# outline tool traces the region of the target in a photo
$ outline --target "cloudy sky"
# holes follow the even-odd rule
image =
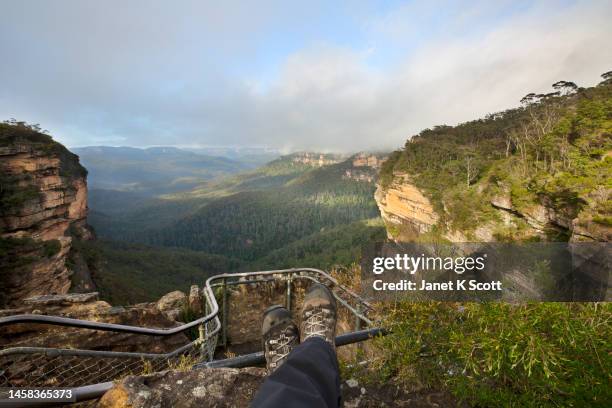
[[[599,82],[599,74],[612,69],[612,1],[592,1],[387,1],[347,2],[313,1],[168,1],[0,0],[0,119],[15,118],[41,124],[61,142],[71,147],[92,145],[267,146],[288,150],[309,149],[340,151],[396,148],[420,129],[438,124],[453,124],[516,105],[524,93],[548,91],[555,80],[571,80],[585,87]]]

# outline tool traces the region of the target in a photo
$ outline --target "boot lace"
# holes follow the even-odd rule
[[[292,348],[292,343],[295,341],[296,337],[293,333],[287,334],[286,332],[282,332],[279,336],[275,338],[268,341],[270,348],[269,354],[271,361],[269,364],[270,368],[276,368],[289,354]]]
[[[327,318],[331,311],[320,307],[316,307],[304,313],[306,318],[304,322],[305,338],[317,336],[327,340],[327,332],[329,329],[329,324]]]

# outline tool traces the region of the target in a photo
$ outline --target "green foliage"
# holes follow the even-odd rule
[[[393,151],[389,156],[385,162],[384,161],[379,172],[378,180],[380,185],[384,188],[389,186],[393,180],[394,175],[393,174],[398,161],[402,156],[402,151]]]
[[[45,257],[49,258],[55,255],[59,252],[61,248],[61,244],[59,240],[56,239],[52,240],[43,241],[42,245],[43,249],[43,253]]]
[[[513,211],[525,211],[542,202],[569,219],[590,217],[595,222],[609,226],[612,212],[609,191],[612,186],[612,82],[608,81],[568,96],[544,98],[542,102],[507,111],[454,127],[442,126],[422,132],[407,142],[404,149],[393,153],[381,171],[381,185],[388,186],[397,174],[408,173],[411,179],[432,201],[443,221],[437,228],[450,228],[469,233],[475,228],[489,222],[495,224],[494,234],[501,242],[521,239],[523,230],[530,228],[520,217],[512,227],[500,223],[490,203],[494,196],[509,196]],[[473,406],[552,406],[607,406],[612,398],[609,384],[612,361],[610,350],[612,334],[612,306],[608,304],[547,303],[515,305],[496,303],[475,304],[423,303],[400,302],[383,308],[381,314],[392,334],[376,341],[378,347],[373,354],[380,357],[372,369],[378,378],[412,384],[422,384],[435,389],[444,387]],[[547,232],[547,240],[568,240],[568,235],[558,229]],[[536,275],[537,280],[549,280],[548,265],[542,264]],[[435,237],[420,237],[428,241]]]
[[[354,221],[374,217],[378,212],[373,198],[374,186],[364,183],[342,179],[340,167],[330,166],[329,168],[314,170],[293,181],[290,185],[275,189],[242,192],[213,201],[191,216],[166,229],[149,233],[146,242],[155,245],[184,247],[238,258],[251,261],[266,255],[271,251],[282,247],[293,241],[318,232],[322,229],[348,224]]]
[[[42,147],[51,148],[57,143],[47,134],[43,133],[38,125],[34,125],[12,119],[0,123],[0,146],[7,146],[24,143],[36,144]]]
[[[461,231],[470,231],[476,226],[482,225],[489,221],[497,220],[498,216],[494,209],[484,201],[482,195],[473,189],[455,188],[447,192],[446,197],[448,198],[447,211],[446,215],[452,228]]]
[[[184,323],[188,323],[198,319],[202,317],[201,313],[198,313],[194,310],[189,307],[189,304],[185,304],[181,309],[179,315],[178,320]],[[193,341],[199,338],[199,329],[197,326],[192,328],[185,332],[189,339]]]
[[[612,225],[612,216],[595,216],[592,220],[602,225],[608,226],[611,227]]]
[[[110,190],[93,190],[89,191],[88,201],[90,209],[88,216],[88,223],[94,226],[97,234],[102,237],[121,240],[141,233],[146,235],[148,230],[152,230],[164,228],[193,213],[211,200],[203,198],[168,199],[152,198],[129,192]]]
[[[78,157],[61,144],[54,141],[50,135],[43,133],[38,125],[30,125],[24,122],[20,122],[13,120],[0,123],[0,146],[5,147],[10,146],[25,145],[41,152],[46,155],[58,157],[60,160],[60,175],[69,178],[83,178],[87,176],[87,171],[84,167],[80,165]]]
[[[140,245],[98,240],[96,241],[75,241],[75,247],[84,257],[88,265],[92,265],[94,270],[93,279],[101,294],[102,298],[114,304],[131,304],[159,299],[163,295],[176,289],[188,290],[192,284],[202,285],[207,278],[213,275],[235,270],[239,267],[240,263],[233,259],[181,249],[153,248]]]
[[[401,231],[399,226],[395,224],[389,223],[385,223],[385,226],[387,231],[391,236],[395,238],[399,237]]]
[[[178,220],[169,220],[168,224],[158,223],[150,210],[136,209],[131,221],[122,216],[126,223],[110,229],[110,224],[103,220],[97,221],[98,214],[94,214],[91,221],[98,232],[104,237],[165,247],[181,247],[240,259],[258,265],[256,261],[295,242],[323,232],[377,216],[378,211],[373,198],[374,188],[372,184],[342,178],[346,169],[352,166],[351,161],[304,171],[303,165],[285,159],[273,163],[260,170],[260,174],[276,175],[291,173],[290,181],[278,186],[229,193],[235,189],[246,188],[243,183],[233,184],[236,178],[229,182],[219,182],[222,191],[210,189],[199,200],[191,196],[193,212]],[[351,245],[338,252],[338,259],[347,259],[347,254],[355,254],[354,245],[348,238],[340,241]],[[168,200],[175,203],[185,202],[186,196],[181,200]],[[165,208],[169,213],[173,209],[169,203]],[[151,223],[137,221],[143,217]],[[304,242],[296,246],[314,244]],[[321,261],[325,258],[333,259],[325,254]]]
[[[184,287],[190,283],[202,284],[204,275],[230,271],[306,266],[328,269],[336,265],[348,265],[359,260],[362,244],[385,239],[385,233],[373,198],[375,185],[343,178],[345,171],[353,166],[351,161],[318,168],[294,162],[290,156],[272,162],[255,171],[222,179],[186,194],[176,194],[153,199],[130,192],[92,190],[89,220],[100,238],[151,245],[156,248],[108,242],[85,245],[98,248],[83,248],[84,253],[102,267],[94,278],[104,297],[118,303],[150,300],[178,287]],[[198,275],[190,269],[195,258],[209,260],[210,265],[202,268],[205,272]],[[177,254],[190,254],[179,259]]]
[[[21,183],[19,182],[26,179],[26,175],[21,176],[5,174],[5,173],[0,175],[0,210],[6,214],[10,214],[21,208],[26,202],[36,200],[39,198],[39,191],[35,186]]]
[[[380,220],[376,219],[368,221],[361,221],[324,230],[293,242],[279,249],[273,251],[253,263],[251,269],[273,269],[297,267],[311,267],[329,270],[338,265],[346,266],[360,259],[362,247],[365,243],[381,241],[385,240],[385,231]]]
[[[413,181],[430,199],[446,226],[468,232],[487,220],[492,222],[490,200],[493,195],[509,191],[514,209],[520,211],[542,202],[571,219],[586,210],[603,222],[610,214],[600,189],[612,189],[612,136],[612,84],[608,81],[592,88],[582,89],[576,94],[543,98],[541,102],[491,115],[484,119],[464,123],[454,127],[440,126],[422,131],[407,142],[404,149],[393,153],[383,166],[380,177],[383,188],[392,182],[394,174],[408,173]]]
[[[433,387],[446,386],[457,396],[476,406],[607,406],[612,396],[609,387],[609,374],[612,369],[612,358],[609,353],[612,334],[612,307],[609,303],[597,304],[546,303],[517,305],[495,303],[455,305],[447,303],[399,303],[385,310],[386,323],[393,333],[376,341],[382,360],[378,361],[376,371],[386,378],[392,377],[407,384],[421,382]]]
[[[15,254],[19,252],[31,252],[36,251],[39,247],[39,243],[30,238],[6,238],[0,237],[0,259],[3,265],[5,263],[12,264],[24,261],[23,257],[17,257]]]

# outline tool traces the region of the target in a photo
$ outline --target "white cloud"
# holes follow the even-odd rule
[[[423,45],[418,52],[406,57],[401,65],[385,72],[368,69],[367,54],[338,49],[309,50],[292,56],[288,59],[278,82],[265,95],[259,95],[254,103],[268,107],[261,112],[258,128],[268,131],[258,136],[274,140],[274,135],[281,136],[275,128],[267,129],[265,123],[276,122],[276,127],[295,137],[294,144],[301,148],[327,147],[335,149],[390,148],[400,146],[407,137],[426,127],[444,123],[453,124],[517,105],[520,98],[530,91],[550,91],[550,84],[560,79],[571,80],[581,85],[592,85],[600,80],[599,74],[612,68],[612,50],[607,41],[612,37],[612,25],[608,24],[612,9],[608,3],[572,6],[560,12],[546,4],[534,13],[516,16],[480,38],[458,39],[443,38],[436,42]]]
[[[364,32],[363,44],[339,45],[330,40],[302,41],[302,48],[292,51],[273,71],[275,75],[261,82],[255,69],[251,76],[245,63],[268,57],[257,54],[257,44],[273,17],[302,23],[301,14],[275,4],[250,11],[234,4],[200,14],[182,8],[156,14],[151,20],[136,7],[109,25],[104,22],[109,16],[107,9],[86,12],[71,5],[68,22],[63,24],[61,12],[54,20],[44,13],[32,15],[26,27],[10,22],[17,14],[1,19],[0,26],[0,52],[12,56],[0,64],[0,116],[13,116],[41,123],[68,145],[104,144],[149,145],[223,145],[236,144],[276,146],[280,148],[354,151],[364,149],[395,148],[423,128],[445,123],[452,124],[516,105],[521,97],[529,91],[546,91],[555,80],[572,80],[583,86],[597,83],[599,74],[612,68],[611,26],[612,4],[601,1],[562,7],[543,1],[503,19],[489,1],[445,10],[453,16],[442,26],[432,26],[433,33],[424,33],[438,9],[426,3],[413,3],[380,16],[360,15]],[[380,62],[388,52],[394,55],[385,63]],[[53,34],[53,41],[45,39],[44,34]],[[416,25],[421,17],[428,23]]]

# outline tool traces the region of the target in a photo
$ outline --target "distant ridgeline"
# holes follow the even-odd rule
[[[527,241],[531,240],[574,241],[590,240],[609,241],[611,237],[612,215],[612,75],[606,73],[602,83],[592,88],[580,88],[571,82],[561,81],[553,85],[555,92],[541,95],[529,94],[521,101],[522,106],[455,126],[439,126],[423,131],[406,142],[404,149],[394,152],[382,166],[377,199],[390,236],[401,239],[414,238],[418,233],[423,239],[441,238],[451,241]]]
[[[248,170],[254,167],[253,163],[248,163],[223,157],[207,155],[172,147],[153,147],[144,149],[129,147],[92,146],[71,149],[74,153],[78,154],[83,164],[89,171],[90,189],[111,189],[134,193],[147,197],[190,189],[204,181]]]

